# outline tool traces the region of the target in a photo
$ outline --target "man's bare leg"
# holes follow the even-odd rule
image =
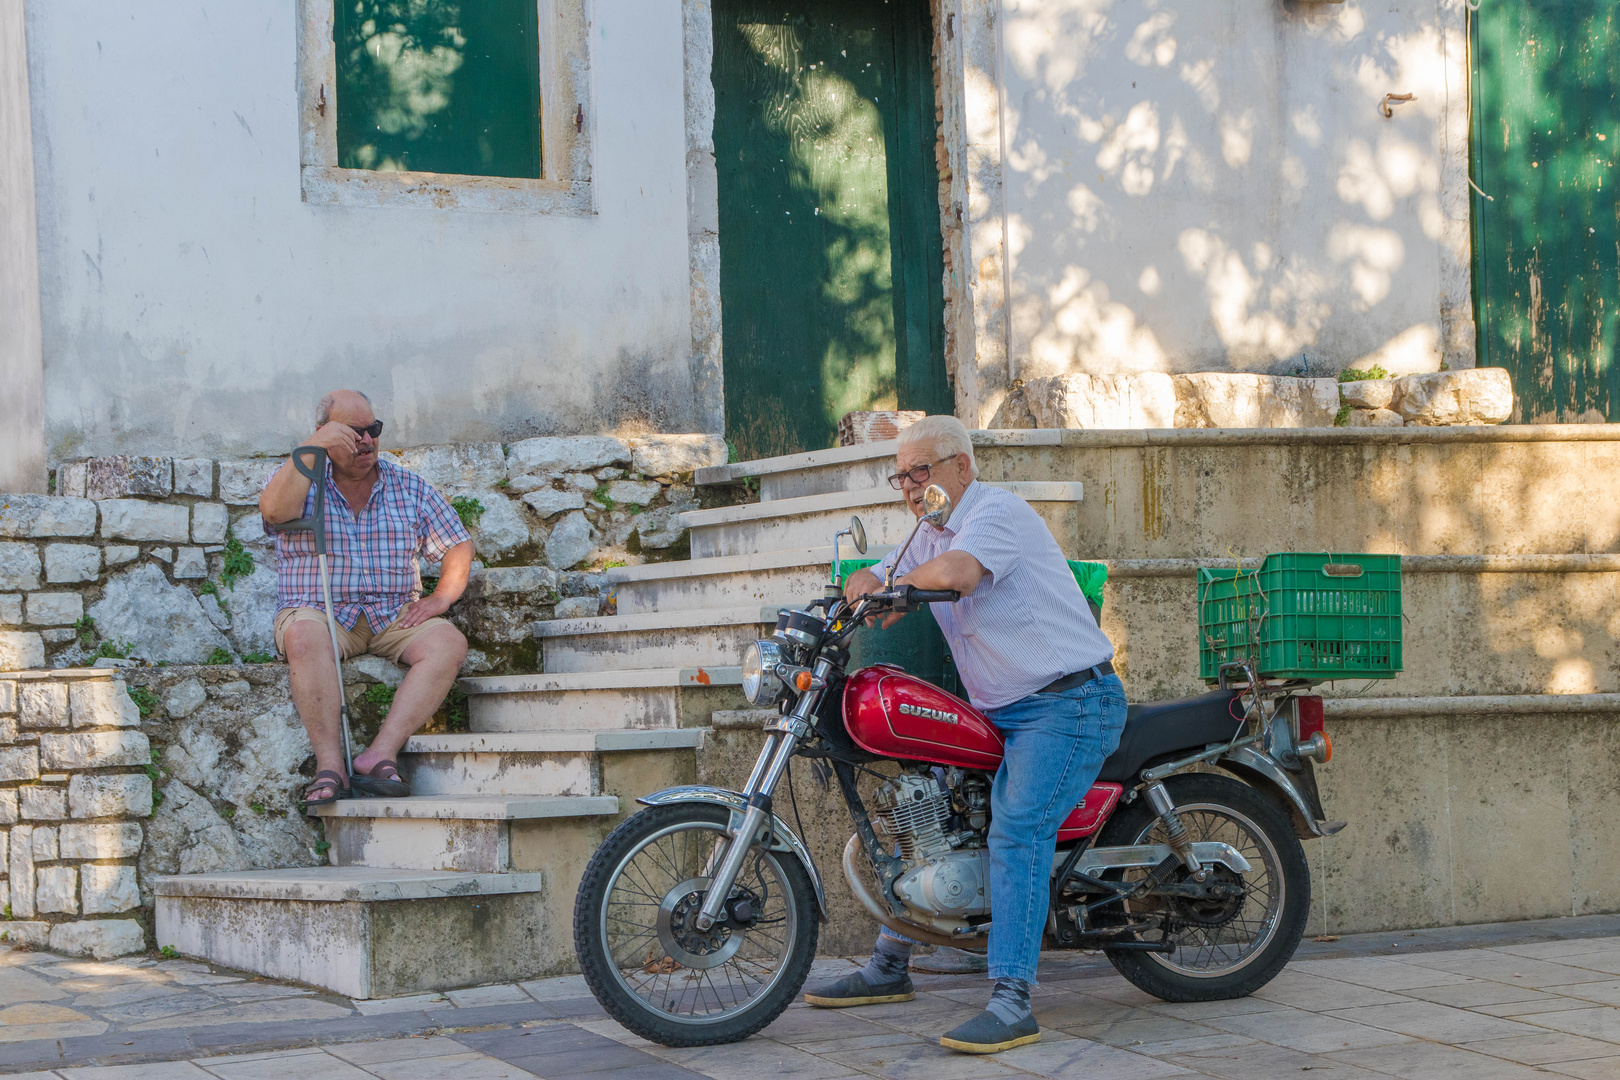
[[[348,775],[339,732],[340,699],[329,631],[324,621],[300,620],[287,627],[283,642],[289,663],[292,697],[316,755],[316,771],[333,771],[344,778]]]
[[[444,700],[456,678],[467,651],[467,639],[453,626],[441,623],[413,639],[399,658],[409,669],[397,690],[387,716],[377,736],[362,754],[355,755],[356,773],[367,775],[378,762],[396,759],[406,740],[428,721]]]

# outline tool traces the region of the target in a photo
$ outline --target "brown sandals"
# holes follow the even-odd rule
[[[324,805],[351,796],[351,791],[343,782],[344,776],[330,770],[321,770],[304,789],[305,798],[301,801],[305,807]],[[330,794],[320,797],[310,797],[312,793],[329,790]]]
[[[357,772],[350,777],[351,784],[357,795],[369,797],[398,798],[411,795],[411,789],[401,778],[395,760],[384,760],[374,765],[368,774]]]

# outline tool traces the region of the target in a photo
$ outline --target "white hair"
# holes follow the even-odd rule
[[[920,444],[930,447],[934,458],[943,459],[965,453],[969,458],[971,475],[976,478],[979,473],[969,432],[963,423],[953,415],[928,415],[900,431],[898,439],[900,448]]]
[[[317,404],[316,423],[317,428],[323,426],[329,422],[332,407],[335,402],[336,395],[345,391],[333,391],[323,396]],[[372,400],[362,391],[355,390],[351,392],[358,394],[369,406]]]

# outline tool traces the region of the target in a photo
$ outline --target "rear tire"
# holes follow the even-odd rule
[[[1249,859],[1253,870],[1242,878],[1249,891],[1235,915],[1222,925],[1218,912],[1204,922],[1179,923],[1172,936],[1180,946],[1171,954],[1103,950],[1120,975],[1147,993],[1172,1003],[1217,1000],[1248,996],[1270,981],[1290,960],[1301,940],[1310,908],[1309,864],[1291,822],[1260,791],[1227,776],[1198,773],[1173,776],[1164,782],[1195,841],[1224,840]],[[1109,820],[1097,842],[1100,847],[1164,842],[1163,829],[1145,799],[1138,799]],[[1152,898],[1129,905],[1134,918],[1163,912],[1163,901]]]
[[[586,983],[606,1012],[635,1035],[675,1048],[738,1042],[767,1026],[798,996],[815,955],[819,925],[813,885],[806,869],[792,853],[754,850],[735,884],[750,889],[759,904],[758,923],[747,930],[724,927],[708,935],[689,928],[694,905],[725,845],[729,812],[718,806],[688,803],[653,807],[638,812],[614,830],[592,856],[579,885],[574,914],[575,951]]]

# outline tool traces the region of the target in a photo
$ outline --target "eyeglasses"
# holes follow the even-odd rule
[[[888,477],[888,481],[891,487],[897,490],[903,490],[903,481],[908,477],[914,485],[922,485],[928,481],[933,466],[952,459],[958,455],[950,455],[930,463],[919,465],[903,473],[897,473]]]
[[[374,440],[379,438],[384,426],[382,420],[374,420],[369,426],[363,426],[349,425],[356,434],[364,436],[368,435]]]

